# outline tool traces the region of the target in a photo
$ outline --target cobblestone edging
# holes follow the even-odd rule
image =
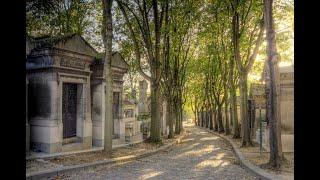
[[[150,156],[157,153],[161,151],[163,151],[171,147],[172,145],[180,143],[182,138],[186,136],[187,134],[186,132],[182,132],[184,133],[178,137],[175,141],[161,147],[155,150],[148,151],[148,152],[136,155],[131,155],[115,158],[93,162],[76,165],[67,166],[48,170],[26,174],[26,179],[36,179],[48,177],[57,176],[61,174],[66,172],[82,170],[86,168],[90,168],[95,166],[116,163],[132,161],[138,159],[145,157]]]
[[[199,127],[199,128],[211,133],[215,135],[220,137],[228,142],[232,147],[232,149],[236,157],[239,161],[241,166],[250,172],[254,174],[261,179],[266,180],[282,180],[293,179],[293,177],[283,176],[276,175],[269,173],[262,169],[257,166],[256,166],[244,158],[243,154],[241,152],[237,146],[231,139],[213,131],[205,128]]]

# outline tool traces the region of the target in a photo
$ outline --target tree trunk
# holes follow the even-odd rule
[[[231,103],[229,103],[229,117],[230,117],[230,126],[231,126],[231,128],[233,128],[233,119],[232,119],[232,106]],[[231,99],[231,98],[230,98]],[[231,130],[230,130],[231,131]],[[231,133],[231,132],[230,133]]]
[[[202,119],[203,123],[202,127],[205,127],[206,126],[206,122],[205,111],[202,111]]]
[[[229,121],[229,115],[228,110],[229,106],[228,106],[229,104],[227,100],[228,98],[227,92],[226,94],[225,109],[224,108],[225,114],[225,134],[228,135],[230,134]]]
[[[255,113],[255,104],[254,100],[250,100],[251,103],[250,104],[249,112],[247,113],[249,113],[250,125],[250,130],[251,128],[250,133],[251,139],[255,138],[255,122],[256,124],[255,120],[256,122]]]
[[[205,113],[206,115],[206,128],[209,128],[209,120],[210,122],[209,115],[209,110],[207,109]]]
[[[197,106],[195,101],[194,115],[194,124],[197,125],[198,123],[197,110]]]
[[[239,38],[239,15],[237,11],[234,11],[232,22],[232,32],[233,50],[233,54],[234,58],[232,59],[230,64],[231,72],[230,78],[231,86],[231,90],[232,106],[233,130],[233,138],[240,138],[240,130],[238,122],[237,107],[236,89],[234,81],[235,76],[234,78],[235,65],[236,61],[240,61],[240,57]]]
[[[201,127],[201,111],[199,111],[198,114],[198,126]]]
[[[204,113],[204,127],[207,127],[207,115],[206,111],[202,112]]]
[[[181,126],[182,124],[181,110],[180,104],[180,102],[178,105],[177,118],[178,116],[177,120],[178,118],[178,124],[179,126],[178,131],[179,129],[178,134],[180,134],[182,130]]]
[[[241,101],[240,106],[241,122],[242,145],[243,147],[247,146],[251,146],[252,144],[250,133],[250,124],[248,118],[248,98],[247,77],[247,73],[243,73],[241,74],[240,75],[240,97]]]
[[[161,133],[160,129],[161,125],[160,116],[160,100],[159,102],[160,91],[158,85],[156,85],[154,81],[152,81],[151,88],[151,130],[150,134],[151,136],[151,140],[154,142],[160,142],[161,140]]]
[[[223,123],[222,118],[222,105],[217,105],[218,120],[218,131],[219,133],[223,133],[224,131]]]
[[[201,109],[200,115],[201,113],[201,127],[204,127],[204,121],[203,110],[203,106]]]
[[[151,60],[151,66],[150,64],[151,72],[151,124],[151,140],[154,142],[160,142],[161,140],[161,133],[160,126],[161,128],[160,113],[160,98],[159,100],[160,94],[159,83],[161,70],[160,63],[160,36],[161,34],[160,29],[160,25],[158,11],[158,1],[156,0],[152,0],[153,13],[154,19],[155,44],[154,47],[155,47],[154,52],[154,56]]]
[[[199,126],[202,127],[202,112],[200,108],[199,115]]]
[[[173,124],[174,121],[173,116],[173,112],[172,103],[169,99],[168,103],[169,101],[167,108],[169,123],[169,133],[168,137],[169,139],[174,137],[174,133]]]
[[[233,130],[233,138],[240,138],[240,131],[238,122],[237,105],[236,93],[235,88],[231,88],[231,102],[232,100],[231,105],[231,115],[233,123],[232,132]]]
[[[212,118],[211,113],[211,109],[209,109],[208,112],[208,129],[210,129],[211,125]]]
[[[267,53],[270,77],[269,87],[270,93],[268,100],[271,106],[269,110],[268,116],[270,128],[269,136],[270,140],[269,139],[270,145],[270,155],[269,164],[273,167],[280,168],[282,161],[283,156],[282,152],[281,133],[280,105],[280,97],[279,99],[280,91],[280,74],[278,65],[279,57],[276,47],[276,43],[274,27],[274,22],[272,12],[273,0],[264,0],[264,6],[265,20],[267,35]]]
[[[211,108],[209,112],[210,118],[210,130],[213,130],[214,129],[213,124],[213,113]]]
[[[217,111],[215,108],[214,113],[214,131],[218,131],[219,128],[218,127],[217,112]]]
[[[104,137],[104,151],[107,156],[109,155],[112,150],[112,139],[113,119],[112,113],[113,107],[113,91],[112,87],[113,77],[111,71],[112,46],[112,39],[113,35],[112,33],[113,29],[112,24],[112,15],[111,11],[112,5],[112,0],[102,0],[103,6],[103,22],[102,35],[104,43],[105,49],[105,54],[104,71],[106,82],[106,90],[105,111],[105,116]]]
[[[199,110],[198,109],[196,110],[197,116],[197,126],[200,126],[200,121],[199,114]]]
[[[176,125],[175,128],[176,126],[175,130],[175,134],[180,134],[180,130],[179,117],[179,109],[177,103],[175,105],[174,112]]]
[[[179,129],[180,127],[180,132],[183,132],[183,115],[182,100],[180,95],[179,108],[180,112],[179,110],[180,122],[179,126],[180,125]]]
[[[210,113],[208,108],[207,113],[207,127],[205,128],[209,128],[210,126]]]

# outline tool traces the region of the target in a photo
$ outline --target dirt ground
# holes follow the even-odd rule
[[[247,159],[253,164],[262,168],[270,173],[279,175],[293,175],[294,173],[294,153],[283,153],[284,155],[285,160],[283,162],[282,167],[278,170],[270,169],[260,165],[266,164],[269,161],[270,153],[263,150],[261,154],[260,153],[260,148],[258,143],[254,143],[254,147],[246,147],[239,148],[243,155]],[[241,139],[232,139],[236,144],[240,147],[241,143]],[[231,139],[231,136],[227,136],[230,138]]]
[[[113,150],[110,157],[106,157],[103,153],[102,151],[91,152],[75,154],[68,155],[51,158],[35,159],[26,161],[26,172],[29,173],[51,169],[60,167],[80,164],[87,163],[104,160],[132,155],[137,155],[145,152],[154,150],[166,144],[173,142],[176,138],[175,136],[175,139],[166,139],[166,138],[162,140],[162,144],[149,143],[145,142],[135,144],[124,147],[118,148]]]

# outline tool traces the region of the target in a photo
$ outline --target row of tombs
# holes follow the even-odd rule
[[[251,139],[255,142],[262,145],[263,149],[270,151],[270,143],[269,138],[270,126],[269,121],[267,117],[267,98],[269,95],[268,80],[268,70],[265,64],[261,78],[261,82],[251,84],[249,91],[248,104],[248,123],[250,124],[251,134]],[[283,66],[279,67],[280,73],[280,92],[279,97],[280,101],[278,109],[280,109],[281,133],[282,151],[290,153],[294,152],[294,68],[293,64],[288,66]],[[198,111],[197,119],[198,125],[204,127],[210,127],[210,118],[215,118],[212,111],[204,111]],[[227,109],[227,113],[222,113],[223,124],[226,124],[226,119],[228,119],[232,130],[231,109]],[[241,126],[240,111],[240,98],[241,97],[237,96],[237,113],[239,126]]]
[[[26,80],[27,112],[26,119],[27,141],[27,151],[51,153],[88,149],[94,147],[104,147],[104,133],[106,86],[105,77],[103,74],[103,57],[99,57],[99,53],[87,42],[80,36],[74,34],[57,37],[49,37],[35,38],[27,37],[26,44],[26,71],[27,69]],[[113,80],[113,146],[119,146],[128,143],[143,142],[143,132],[141,127],[145,126],[137,119],[141,115],[146,115],[150,113],[148,106],[147,93],[148,84],[145,80],[140,81],[139,100],[124,98],[126,97],[123,91],[124,75],[128,69],[128,65],[123,58],[118,52],[113,52],[112,56],[111,65]]]
[[[279,66],[280,74],[280,80],[279,99],[280,101],[278,109],[280,110],[281,132],[282,152],[294,152],[294,65],[287,66]],[[252,84],[250,90],[250,99],[254,101],[255,107],[254,106],[255,112],[252,116],[256,122],[253,127],[252,135],[254,141],[260,144],[261,143],[265,150],[269,150],[270,148],[269,134],[270,130],[270,125],[267,116],[268,110],[267,106],[268,106],[267,100],[270,95],[270,89],[267,85],[269,84],[269,71],[266,63],[263,72],[261,78],[262,83]]]

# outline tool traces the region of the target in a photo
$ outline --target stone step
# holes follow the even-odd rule
[[[66,144],[62,146],[62,152],[75,151],[88,149],[91,147],[85,147],[87,146],[82,143],[68,143],[70,144]]]

